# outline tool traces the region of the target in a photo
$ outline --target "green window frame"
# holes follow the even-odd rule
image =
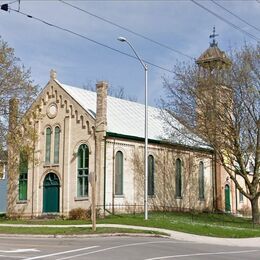
[[[123,195],[123,153],[120,151],[119,150],[116,154],[115,163],[115,195]]]
[[[149,155],[148,158],[148,194],[149,196],[153,196],[154,194],[154,171],[155,167],[154,162],[154,157],[151,155]]]
[[[205,191],[204,174],[204,163],[201,161],[199,164],[199,198],[200,200],[204,200],[205,196],[204,191]]]
[[[57,125],[55,128],[54,139],[54,163],[57,164],[59,163],[59,156],[60,140],[60,129]]]
[[[51,139],[52,131],[50,127],[46,128],[46,140],[45,155],[45,163],[50,163],[51,151]]]
[[[28,177],[28,156],[26,155],[27,154],[22,152],[20,153],[19,170],[19,183],[18,185],[19,189],[18,194],[19,192],[19,200],[22,201],[27,200],[27,195]]]
[[[176,198],[182,198],[182,161],[178,158],[176,161],[175,183],[176,185]]]
[[[77,196],[80,197],[86,197],[88,196],[89,186],[89,150],[87,145],[85,144],[83,144],[79,146],[78,150],[77,159],[78,163],[77,174]]]

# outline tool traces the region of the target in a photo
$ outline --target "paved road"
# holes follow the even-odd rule
[[[144,237],[126,237],[114,236],[112,237],[72,238],[52,238],[8,237],[0,237],[0,260],[17,259],[24,259],[31,260],[35,259],[60,260],[70,259],[91,260],[107,260],[111,259],[116,260],[146,260],[169,259],[179,258],[185,260],[214,260],[218,259],[222,260],[233,260],[237,259],[256,260],[260,260],[260,247],[256,248],[252,248],[216,245],[182,241],[166,238]]]

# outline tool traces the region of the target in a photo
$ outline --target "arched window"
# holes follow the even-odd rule
[[[55,128],[54,144],[54,163],[58,164],[59,162],[59,153],[60,137],[60,129],[57,125]]]
[[[77,181],[77,193],[78,197],[84,197],[88,196],[88,185],[89,165],[89,150],[87,145],[85,144],[83,144],[79,147],[77,156],[78,162]]]
[[[243,203],[244,199],[244,198],[243,194],[239,191],[239,202],[242,203]]]
[[[181,198],[182,196],[182,163],[180,159],[177,159],[176,162],[176,174],[175,178],[176,188],[176,196],[177,198]]]
[[[204,199],[204,163],[201,161],[199,164],[199,199],[202,200]]]
[[[154,195],[154,157],[151,155],[149,155],[148,158],[148,195]]]
[[[5,163],[1,162],[0,163],[0,180],[3,179],[5,179]]]
[[[49,127],[47,128],[46,129],[46,140],[45,155],[45,161],[46,163],[50,163],[51,149],[51,128]]]
[[[115,165],[115,195],[123,195],[123,153],[120,151],[119,150],[116,154]]]
[[[19,169],[19,200],[27,200],[27,187],[28,169],[28,157],[26,153],[25,152],[21,152],[20,154]]]

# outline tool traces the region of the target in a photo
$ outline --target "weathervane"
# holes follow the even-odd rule
[[[215,25],[213,28],[213,34],[210,35],[209,38],[213,38],[213,40],[211,44],[210,42],[210,46],[213,47],[217,46],[217,43],[215,39],[215,38],[220,35],[216,34],[215,33]]]

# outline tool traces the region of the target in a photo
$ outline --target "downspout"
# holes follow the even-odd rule
[[[166,160],[168,163],[168,151],[169,150],[165,149],[164,158],[164,165],[163,169],[164,167],[163,178],[163,195],[164,207],[163,211],[164,210],[165,213],[166,209],[166,183],[165,185],[166,181]],[[166,158],[167,156],[167,160]]]
[[[62,188],[61,192],[62,200],[62,214],[64,214],[64,183],[65,167],[65,149],[64,149],[65,144],[66,124],[66,117],[64,118],[63,131],[63,145],[62,143],[63,147],[62,166]]]
[[[188,196],[189,202],[189,207],[192,211],[193,213],[194,209],[194,204],[192,203],[193,204],[191,209],[191,197],[190,186],[188,190],[189,192],[189,198]],[[192,174],[191,171],[191,160],[190,151],[189,154],[189,165],[188,163],[189,171],[188,169],[189,173],[189,180]]]
[[[115,139],[114,137],[113,148],[113,153],[112,155],[113,161],[112,168],[113,166],[112,173],[112,214],[114,214],[114,206],[115,190]]]
[[[103,209],[104,215],[105,217],[106,205],[106,134],[104,137],[104,192],[103,205]]]
[[[217,200],[217,164],[216,157],[216,153],[214,150],[213,161],[212,173],[213,177],[212,180],[214,181],[213,188],[213,207],[215,211],[218,209]]]
[[[237,194],[237,186],[235,182],[235,200],[236,208],[236,212],[235,213],[237,214],[238,207]],[[235,171],[235,181],[236,179],[236,175],[237,175]]]

